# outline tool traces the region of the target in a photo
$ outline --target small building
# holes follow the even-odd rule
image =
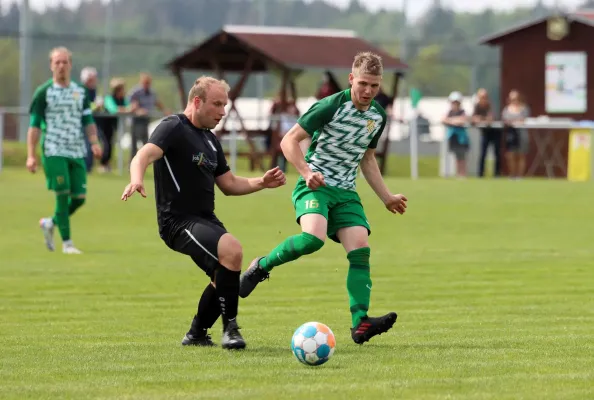
[[[239,133],[246,136],[249,150],[238,154],[249,158],[253,169],[257,163],[262,168],[261,159],[264,155],[256,149],[252,137],[269,136],[271,144],[267,155],[271,155],[271,166],[275,165],[275,160],[280,151],[280,134],[277,123],[274,128],[251,130],[247,128],[235,105],[236,100],[240,97],[247,79],[254,73],[277,73],[281,80],[278,97],[281,110],[287,105],[290,99],[297,100],[295,81],[304,70],[317,70],[324,71],[337,90],[344,89],[339,87],[338,81],[334,76],[334,72],[350,72],[354,57],[358,52],[371,51],[381,56],[383,60],[385,78],[391,80],[390,91],[393,99],[397,97],[399,80],[408,69],[407,65],[371,43],[357,36],[353,31],[280,27],[226,26],[195,47],[169,61],[167,65],[177,79],[181,105],[186,103],[186,89],[182,73],[193,70],[212,71],[218,78],[224,78],[225,74],[236,73],[240,74],[240,79],[233,86],[229,96],[231,105],[229,113],[233,110],[239,122]],[[385,140],[378,149],[381,172],[385,171],[389,140]],[[229,119],[225,118],[216,133],[220,136],[229,134],[228,123]]]
[[[594,85],[588,85],[588,71],[594,71],[594,11],[583,10],[575,13],[563,13],[546,16],[512,27],[504,31],[482,38],[479,43],[500,48],[501,110],[505,106],[509,92],[517,89],[530,108],[531,117],[546,116],[552,119],[565,118],[575,120],[594,120]],[[527,157],[527,168],[526,175],[566,177],[567,172],[568,130],[558,129],[549,132],[533,129],[530,133],[531,141],[530,152]]]

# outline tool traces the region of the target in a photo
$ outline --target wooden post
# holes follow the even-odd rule
[[[175,67],[172,71],[176,79],[177,84],[178,86],[178,90],[180,98],[182,110],[184,108],[188,101],[186,92],[183,83],[182,71],[179,67]]]

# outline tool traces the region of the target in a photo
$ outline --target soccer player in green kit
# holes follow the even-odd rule
[[[91,112],[90,101],[83,85],[71,81],[72,60],[70,51],[62,46],[50,51],[50,67],[53,77],[37,88],[33,96],[30,108],[30,124],[27,140],[28,154],[26,164],[28,170],[33,173],[37,171],[37,160],[35,156],[35,149],[41,135],[42,162],[46,178],[47,189],[54,191],[57,197],[54,217],[42,218],[39,223],[42,230],[47,248],[51,251],[55,250],[53,235],[54,227],[58,227],[63,243],[63,254],[81,254],[80,250],[75,247],[70,236],[70,216],[84,204],[86,195],[86,166],[84,158],[87,151],[83,134],[88,135],[93,155],[99,159],[102,151],[98,141],[96,128]]]
[[[373,100],[379,90],[383,73],[381,57],[371,53],[360,53],[355,58],[349,78],[351,88],[325,98],[314,104],[284,137],[281,146],[286,157],[301,175],[293,192],[292,198],[296,212],[297,222],[301,225],[302,233],[288,238],[275,248],[267,256],[255,258],[241,278],[240,296],[245,298],[253,291],[258,283],[266,279],[273,268],[321,249],[327,236],[345,247],[349,264],[347,283],[352,321],[351,335],[356,344],[365,343],[374,336],[388,331],[396,321],[398,315],[394,312],[377,318],[367,316],[370,300],[371,285],[370,272],[370,250],[367,237],[371,232],[355,183],[359,165],[369,184],[391,213],[404,214],[408,202],[404,195],[391,193],[384,183],[375,156],[375,149],[386,124],[386,112]],[[305,158],[298,144],[309,136],[313,138]]]

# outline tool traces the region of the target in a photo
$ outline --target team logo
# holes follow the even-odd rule
[[[72,96],[73,94],[73,98],[77,101],[78,101],[80,97],[80,93],[77,91],[73,91]]]
[[[370,133],[374,131],[375,127],[375,121],[373,120],[367,120],[367,127],[368,133]]]
[[[213,172],[217,169],[217,163],[218,162],[209,160],[205,154],[201,152],[200,153],[193,155],[192,156],[192,163],[197,163],[195,164],[199,167],[203,167]]]

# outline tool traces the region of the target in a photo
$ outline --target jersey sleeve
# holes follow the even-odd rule
[[[229,171],[230,171],[230,167],[229,167],[221,144],[215,137],[215,147],[217,151],[217,167],[214,173],[214,176],[217,177],[222,175]]]
[[[179,126],[181,122],[178,116],[174,115],[173,116],[169,116],[162,120],[157,126],[149,138],[148,142],[160,147],[165,154],[169,148],[174,145],[178,137],[180,131]]]
[[[384,110],[378,105],[376,105],[382,116],[382,121],[380,127],[380,128],[376,134],[373,138],[368,146],[369,149],[373,149],[377,148],[378,143],[381,136],[387,124],[387,116]]]
[[[113,96],[106,96],[104,100],[104,105],[103,105],[105,109],[108,113],[114,114],[118,113],[118,105],[117,105]]]
[[[298,120],[297,123],[311,136],[331,120],[338,108],[336,101],[333,101],[335,96],[331,96],[320,100],[313,104],[308,111],[303,114]]]
[[[43,121],[45,120],[45,113],[47,104],[46,99],[46,90],[43,88],[38,88],[35,92],[33,96],[29,111],[30,113],[30,127],[41,129]]]
[[[89,125],[94,124],[94,120],[92,115],[91,104],[89,96],[85,93],[85,95],[83,101],[82,123],[85,127]]]

